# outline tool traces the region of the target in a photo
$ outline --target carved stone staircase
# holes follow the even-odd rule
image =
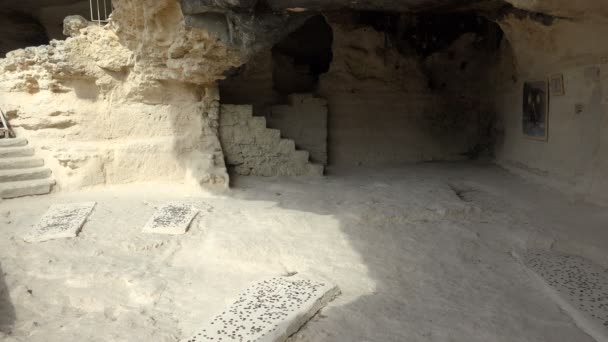
[[[0,197],[5,199],[25,196],[46,194],[50,192],[55,182],[51,177],[51,170],[44,167],[44,160],[40,158],[35,157],[35,151],[33,147],[29,146],[27,140],[22,138],[7,138],[5,139],[0,139]]]
[[[310,162],[310,156],[309,151],[297,150],[294,140],[281,138],[281,132],[276,129],[270,129],[266,127],[266,121],[264,117],[253,116],[253,110],[251,105],[222,105],[220,115],[220,138],[228,166],[233,167],[236,173],[242,175],[271,176],[323,176],[324,166]]]

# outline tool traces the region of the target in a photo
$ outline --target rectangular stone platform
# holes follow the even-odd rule
[[[296,332],[320,310],[338,295],[340,291],[338,287],[324,282],[310,280],[297,277],[277,277],[260,282],[253,285],[240,294],[237,300],[223,312],[204,325],[199,333],[188,339],[181,340],[186,342],[221,341],[226,342],[231,341],[284,342],[290,336]]]
[[[23,238],[27,242],[42,242],[55,239],[66,238],[72,238],[77,236],[96,204],[95,202],[85,202],[81,203],[76,203],[53,205],[49,209],[35,226],[33,230]]]
[[[147,233],[176,235],[185,234],[195,216],[199,213],[199,210],[188,203],[170,202],[165,204],[157,210],[143,228],[142,232]]]

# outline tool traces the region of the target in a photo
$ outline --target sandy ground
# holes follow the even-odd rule
[[[0,340],[38,342],[93,341],[177,341],[195,332],[201,323],[224,309],[245,286],[257,280],[293,272],[335,282],[344,292],[293,337],[293,341],[487,341],[581,342],[592,341],[552,300],[545,289],[526,270],[518,258],[527,248],[554,249],[580,254],[606,265],[605,247],[608,243],[608,211],[527,182],[489,164],[424,164],[385,170],[362,169],[348,172],[334,170],[333,175],[320,179],[237,178],[234,190],[220,196],[191,192],[180,186],[152,184],[133,185],[0,201],[0,324]],[[78,238],[34,244],[23,243],[22,237],[51,204],[94,200],[98,204]],[[157,205],[170,200],[188,200],[203,209],[185,236],[152,236],[140,232]]]

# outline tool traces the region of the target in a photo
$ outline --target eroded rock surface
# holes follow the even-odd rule
[[[76,36],[80,34],[80,30],[85,28],[89,26],[90,22],[82,16],[78,15],[70,15],[64,19],[63,26],[63,34],[66,36],[72,37]]]
[[[114,18],[108,26],[88,25],[80,18],[68,18],[65,30],[75,36],[63,41],[53,41],[48,45],[13,51],[0,61],[0,68],[3,72],[0,82],[1,104],[18,135],[26,136],[41,149],[57,177],[59,188],[75,188],[91,185],[155,180],[166,181],[190,181],[203,185],[227,186],[227,177],[217,133],[218,121],[218,96],[214,81],[222,77],[223,70],[241,63],[242,57],[204,31],[187,29],[178,2],[172,1],[115,1]]]

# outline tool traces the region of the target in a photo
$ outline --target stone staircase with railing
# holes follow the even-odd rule
[[[324,166],[310,162],[310,155],[308,151],[297,150],[294,140],[281,138],[281,132],[276,129],[267,128],[265,117],[253,116],[253,110],[251,105],[226,105],[220,107],[220,138],[227,164],[238,174],[243,175],[270,176],[323,176]]]
[[[50,193],[55,182],[51,177],[51,169],[44,167],[44,160],[35,156],[35,149],[28,145],[28,141],[23,138],[6,138],[0,140],[0,198],[6,199],[25,196],[46,194]]]

